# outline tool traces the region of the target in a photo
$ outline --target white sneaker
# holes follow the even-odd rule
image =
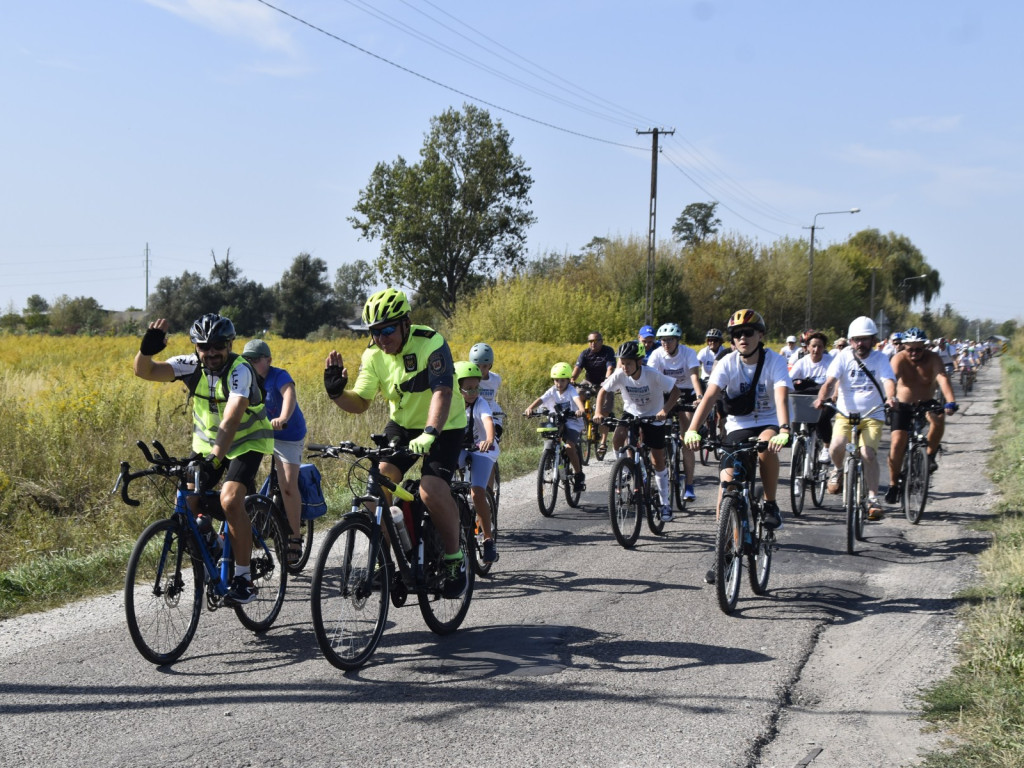
[[[828,447],[822,447],[818,457],[818,461],[822,463],[829,462],[830,458]]]
[[[672,522],[674,518],[673,512],[669,506],[663,506],[661,512],[661,522]]]

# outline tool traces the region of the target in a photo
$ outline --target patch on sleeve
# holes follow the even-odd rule
[[[404,368],[406,372],[412,372],[417,370],[417,357],[415,353],[410,354],[403,355]]]
[[[440,376],[447,372],[447,363],[445,354],[435,353],[430,356],[428,363],[430,371],[433,376]]]

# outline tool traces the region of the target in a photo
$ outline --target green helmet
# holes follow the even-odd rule
[[[475,377],[482,378],[482,373],[477,364],[469,361],[458,361],[454,363],[456,379],[458,380]]]
[[[557,362],[552,368],[550,374],[552,379],[567,379],[572,377],[572,368],[568,363],[562,362]]]
[[[404,292],[389,288],[378,292],[369,297],[363,308],[362,318],[365,325],[372,326],[388,321],[400,319],[408,315],[411,310],[409,302]]]

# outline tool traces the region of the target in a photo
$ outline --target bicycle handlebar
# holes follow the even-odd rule
[[[846,413],[839,408],[834,402],[830,401],[823,402],[823,407],[827,407],[832,409],[837,413],[848,419],[855,416],[860,419],[867,418],[878,411],[886,409],[887,407],[885,403],[879,404],[864,414],[854,413]]]
[[[372,461],[375,466],[374,476],[380,486],[389,491],[400,499],[407,501],[412,501],[414,497],[409,491],[378,471],[375,467],[380,461],[403,455],[416,455],[403,446],[391,445],[379,445],[383,436],[372,434],[371,439],[378,444],[376,448],[362,446],[350,441],[345,441],[335,445],[330,445],[309,443],[306,447],[308,455],[321,458],[339,458],[343,454],[348,454],[360,459],[366,458]]]
[[[144,442],[140,440],[135,443],[151,465],[149,468],[135,472],[130,472],[130,465],[128,461],[120,461],[119,472],[111,494],[117,493],[119,489],[123,503],[130,506],[139,506],[141,502],[128,496],[128,485],[134,480],[142,477],[154,475],[185,480],[185,475],[189,464],[188,460],[171,457],[159,441],[154,440],[152,444],[157,453],[155,457]],[[193,480],[195,487],[199,487],[198,469]]]

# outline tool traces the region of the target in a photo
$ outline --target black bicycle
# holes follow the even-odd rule
[[[564,490],[565,501],[572,508],[578,508],[583,486],[576,483],[576,474],[568,457],[565,431],[567,422],[575,417],[569,409],[556,408],[555,410],[541,409],[531,414],[529,418],[546,417],[546,422],[536,429],[545,442],[539,462],[537,477],[537,499],[541,514],[546,517],[552,517],[560,485]]]
[[[316,562],[311,585],[311,608],[314,629],[319,647],[331,664],[347,671],[365,665],[377,647],[385,627],[389,605],[403,607],[409,594],[415,592],[423,619],[433,632],[443,635],[456,631],[467,616],[474,589],[475,571],[467,567],[468,587],[455,599],[444,598],[443,587],[447,576],[442,539],[418,497],[416,484],[397,485],[379,471],[380,462],[409,452],[404,448],[390,446],[385,435],[371,435],[375,449],[347,442],[336,445],[307,445],[307,449],[322,458],[354,457],[367,472],[363,479],[359,472],[351,473],[353,498],[351,511],[327,532]],[[468,558],[465,520],[460,523],[460,547]],[[384,490],[393,494],[399,502],[390,508]]]
[[[252,524],[252,549],[249,575],[258,595],[252,602],[237,605],[225,599],[234,573],[234,558],[217,491],[196,492],[187,486],[199,487],[197,473],[189,475],[189,460],[170,457],[160,443],[154,440],[155,456],[141,440],[137,444],[151,466],[132,473],[128,462],[122,460],[114,492],[119,490],[123,502],[134,507],[141,503],[128,495],[129,484],[142,477],[153,476],[175,480],[177,488],[170,517],[155,521],[140,534],[129,559],[125,580],[125,611],[129,632],[136,647],[146,659],[161,666],[177,660],[189,647],[198,625],[205,590],[207,608],[211,611],[232,606],[241,624],[255,632],[264,632],[272,626],[282,608],[287,582],[287,570],[281,566],[287,525],[270,499],[257,493],[245,497],[245,510]],[[188,503],[192,497],[199,497],[202,515],[194,515]],[[221,520],[219,532],[213,528],[210,518]]]
[[[816,395],[789,395],[789,413],[797,428],[794,432],[791,459],[790,490],[791,509],[795,517],[802,515],[807,488],[810,487],[814,505],[818,508],[823,507],[826,491],[828,475],[832,465],[830,457],[822,461],[821,454],[824,444],[815,427],[819,414],[811,405],[816,399]]]
[[[465,535],[468,546],[468,552],[473,569],[479,576],[486,576],[492,568],[494,562],[484,562],[484,531],[472,499],[472,484],[464,478],[467,473],[461,469],[451,483],[452,494],[455,498],[460,511],[460,519],[465,530]],[[491,489],[485,489],[486,497],[490,512],[492,540],[497,545],[499,532],[498,521],[498,508],[495,496]]]
[[[719,607],[726,614],[732,614],[738,600],[743,560],[747,559],[747,569],[751,590],[758,596],[767,592],[775,540],[774,530],[764,525],[763,490],[756,482],[758,461],[756,455],[768,448],[768,442],[753,437],[738,446],[724,447],[726,458],[732,464],[733,476],[724,489],[718,514],[714,576]]]
[[[307,563],[311,553],[313,539],[314,519],[300,519],[299,531],[292,530],[284,509],[283,495],[280,487],[275,457],[271,454],[271,464],[269,473],[260,490],[260,494],[272,500],[285,524],[286,528],[289,532],[286,565],[289,574],[296,575],[302,571]],[[293,539],[298,539],[299,548],[297,553],[293,551]]]
[[[900,490],[902,497],[902,504],[906,518],[911,524],[917,524],[920,520],[927,502],[930,482],[929,459],[927,452],[929,424],[926,417],[929,412],[940,413],[944,411],[943,405],[935,402],[926,404],[919,403],[913,405],[913,420],[900,476]]]
[[[627,426],[627,436],[625,448],[627,454],[616,461],[613,467],[609,489],[609,516],[613,534],[620,545],[625,548],[632,548],[636,543],[645,516],[652,534],[663,535],[665,523],[661,516],[662,506],[668,506],[668,500],[663,500],[657,485],[651,452],[647,444],[639,441],[639,425],[655,423],[654,417],[638,417],[627,414],[622,418],[605,417],[604,422],[611,427]]]

